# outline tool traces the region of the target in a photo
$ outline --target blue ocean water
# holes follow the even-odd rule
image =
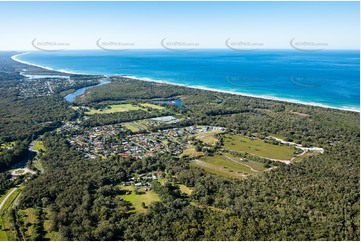
[[[305,52],[294,50],[263,50],[247,52],[240,52],[229,50],[196,50],[180,52],[165,50],[131,50],[119,52],[114,52],[98,50],[83,51],[31,52],[17,56],[18,60],[60,71],[91,74],[114,75],[125,75],[196,87],[200,87],[213,89],[269,98],[340,108],[360,110],[360,52],[355,50],[325,50],[314,52]]]

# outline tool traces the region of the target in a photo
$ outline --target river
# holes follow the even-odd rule
[[[95,85],[93,85],[81,88],[72,93],[67,95],[64,97],[66,101],[70,103],[74,102],[75,98],[80,95],[84,94],[86,90],[91,88],[99,86],[110,83],[110,81],[108,80],[101,80],[99,84]]]

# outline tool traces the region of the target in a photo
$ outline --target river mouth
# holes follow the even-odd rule
[[[96,85],[87,86],[76,90],[75,92],[69,94],[64,97],[67,102],[72,103],[74,102],[76,97],[84,94],[86,90],[99,86],[111,83],[111,81],[107,80],[100,80],[100,83]]]

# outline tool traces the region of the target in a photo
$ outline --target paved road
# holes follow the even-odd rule
[[[15,187],[4,199],[0,205],[0,211],[1,211],[7,200],[8,198],[9,200],[9,197],[19,188]]]
[[[38,156],[40,152],[38,150],[34,150],[34,148],[36,141],[42,137],[41,135],[38,139],[32,141],[29,146],[29,150],[32,152],[35,152],[36,153],[36,157],[34,158],[33,163],[38,170],[43,173],[45,171],[37,164],[36,159],[37,161],[37,156]]]
[[[37,174],[36,173],[36,172],[26,167],[24,168],[20,168],[12,171],[11,174],[13,176],[18,176],[23,175],[27,173]],[[22,173],[17,174],[16,172],[19,170],[24,170],[24,172]]]

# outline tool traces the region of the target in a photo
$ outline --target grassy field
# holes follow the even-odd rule
[[[295,157],[292,161],[293,162],[298,162],[303,160],[309,157],[310,157],[320,154],[317,152],[307,151],[309,152],[305,152],[303,155]]]
[[[26,240],[32,240],[34,225],[37,219],[37,217],[35,214],[35,209],[33,208],[29,208],[27,209],[18,211],[18,219],[22,221],[25,224],[27,224],[25,231]]]
[[[179,185],[179,189],[182,190],[180,191],[188,195],[189,196],[190,196],[193,190],[188,187],[184,185]]]
[[[148,108],[160,110],[165,109],[165,107],[159,105],[147,103],[143,103],[139,105],[146,108]]]
[[[25,230],[25,240],[34,240],[34,226],[38,219],[34,208],[26,208],[28,209],[18,211],[18,219],[22,221],[25,225],[26,223]],[[61,236],[60,232],[52,231],[53,226],[53,222],[50,219],[50,210],[46,208],[43,211],[45,215],[45,219],[43,225],[43,226],[45,233],[44,238],[53,241],[57,241],[61,240]]]
[[[144,202],[146,206],[149,206],[152,202],[159,201],[160,201],[160,199],[158,195],[152,190],[148,191],[143,194],[138,194],[140,195],[135,194],[134,190],[134,186],[133,185],[131,186],[122,186],[121,189],[131,191],[131,194],[127,195],[122,195],[121,197],[125,200],[131,202],[134,208],[135,212],[145,212],[148,210],[147,209],[142,207],[141,203]],[[140,187],[139,191],[143,191],[144,187]]]
[[[250,153],[254,155],[265,157],[270,159],[289,160],[294,156],[294,148],[287,146],[275,145],[266,143],[261,140],[248,138],[240,135],[231,134],[227,134],[223,136],[225,137],[224,144],[224,148],[227,149],[239,152],[246,152]]]
[[[1,144],[0,148],[1,147],[3,149],[14,147],[16,142],[14,140],[13,142],[9,142]]]
[[[46,151],[46,149],[43,143],[43,141],[37,140],[34,145],[33,149],[39,151],[41,150]]]
[[[202,168],[207,171],[214,174],[228,178],[236,178],[238,179],[246,177],[248,175],[257,175],[262,173],[266,168],[260,163],[253,161],[247,160],[242,160],[238,157],[235,157],[230,154],[226,153],[226,154],[210,156],[196,160],[190,164]]]
[[[198,155],[203,155],[204,153],[200,151],[195,151],[197,150],[193,147],[185,149],[181,155],[179,156],[182,157],[186,155],[187,155],[192,158],[193,157],[200,156]]]
[[[116,104],[112,105],[109,105],[109,108],[107,109],[102,110],[90,109],[91,110],[84,113],[88,115],[101,114],[105,114],[121,112],[126,112],[136,110],[146,110],[145,108],[137,106],[135,106],[131,104]]]
[[[150,122],[149,120],[139,120],[137,121],[129,122],[121,124],[125,127],[125,128],[131,130],[133,132],[137,132],[145,130],[148,130],[148,126]]]
[[[214,135],[216,134],[213,132],[203,132],[205,133],[201,133],[197,134],[196,138],[203,141],[205,143],[209,145],[215,145],[215,144],[218,140]]]

